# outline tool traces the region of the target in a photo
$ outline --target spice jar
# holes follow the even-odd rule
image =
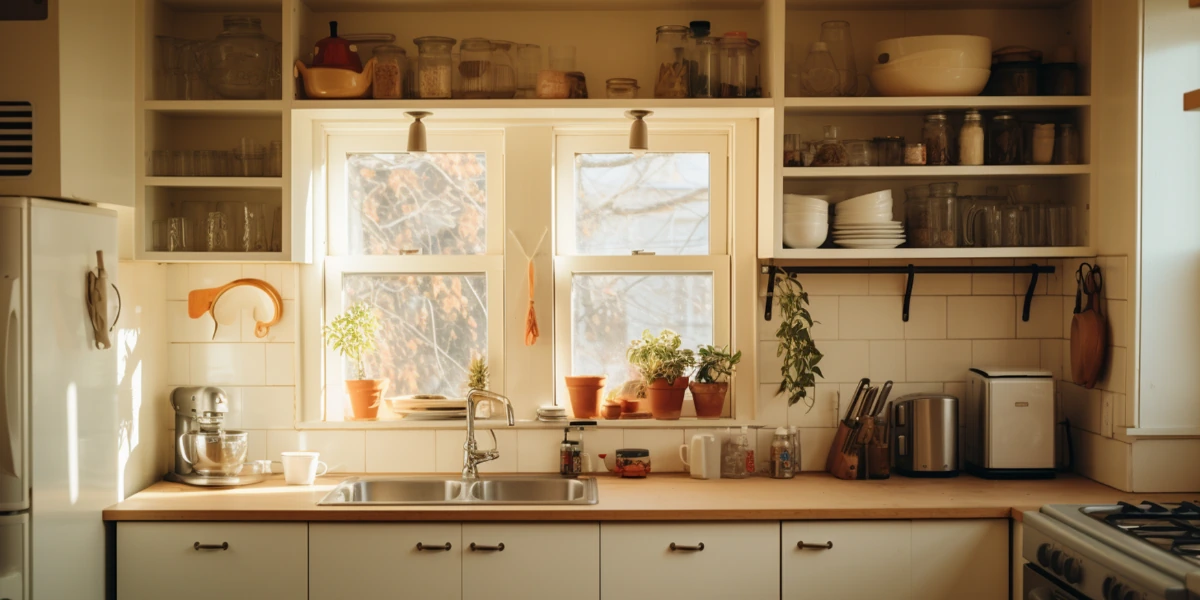
[[[837,138],[838,128],[832,125],[826,125],[824,129],[824,138],[816,149],[812,167],[848,166],[848,154],[846,149]]]
[[[1020,164],[1022,153],[1022,138],[1020,125],[1011,113],[999,113],[993,119],[989,128],[989,138],[987,162],[994,165],[1011,165]]]
[[[390,44],[374,47],[373,54],[375,60],[372,76],[372,97],[379,99],[399,99],[404,97],[404,82],[407,63],[406,51],[402,47]]]
[[[657,28],[655,56],[658,64],[658,74],[655,84],[655,98],[687,98],[690,82],[690,66],[686,54],[689,28],[679,25],[664,25]]]
[[[878,166],[900,166],[904,164],[904,138],[901,136],[886,136],[874,138],[877,152],[877,162]]]
[[[1057,140],[1054,151],[1056,164],[1080,164],[1080,140],[1078,131],[1073,124],[1063,124],[1058,126],[1058,133]]]
[[[516,93],[516,74],[513,53],[515,44],[509,41],[499,40],[492,40],[492,46],[491,59],[494,72],[492,98],[508,99],[514,97]]]
[[[692,49],[692,69],[691,96],[699,98],[711,98],[720,97],[721,92],[720,81],[720,65],[721,53],[718,46],[719,38],[706,36],[694,39]]]
[[[747,79],[748,91],[747,95],[750,97],[762,97],[761,71],[759,54],[760,42],[754,39],[748,39],[748,60]]]
[[[923,139],[925,147],[926,157],[925,164],[929,165],[942,166],[950,164],[949,149],[949,141],[947,127],[947,118],[945,113],[938,112],[926,115],[923,130]]]
[[[637,84],[637,80],[632,78],[611,78],[606,81],[606,96],[610,99],[629,99],[636,98],[639,88]]]
[[[959,133],[959,165],[984,165],[984,134],[981,115],[978,111],[972,109],[967,111],[964,117],[964,122]]]
[[[461,97],[469,99],[482,99],[491,97],[495,79],[495,72],[492,61],[492,41],[482,38],[468,38],[461,41],[459,48],[460,59],[458,70],[461,78],[460,83]]]
[[[924,144],[920,143],[906,143],[904,149],[904,164],[910,166],[920,166],[926,164],[926,150]]]
[[[418,63],[417,88],[421,99],[447,99],[452,97],[452,63],[451,52],[456,40],[448,37],[428,36],[413,39],[418,48]]]
[[[857,166],[874,166],[871,161],[870,156],[870,149],[872,142],[868,140],[847,140],[843,143],[846,150],[847,156],[847,165],[852,167]]]
[[[1051,123],[1044,124],[1035,124],[1033,128],[1031,162],[1034,164],[1049,164],[1052,160],[1054,152],[1055,132],[1055,126]]]
[[[726,33],[720,42],[721,56],[721,97],[747,97],[749,93],[750,77],[749,73],[750,65],[750,49],[746,31],[732,31]]]

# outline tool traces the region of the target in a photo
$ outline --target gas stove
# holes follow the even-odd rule
[[[1184,501],[1179,503],[1163,503],[1145,502],[1135,505],[1119,501],[1117,510],[1105,509],[1084,509],[1083,513],[1098,521],[1188,560],[1200,567],[1200,506],[1193,502]]]

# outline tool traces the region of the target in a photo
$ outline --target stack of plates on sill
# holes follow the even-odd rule
[[[548,422],[552,423],[561,422],[567,422],[568,419],[565,407],[548,405],[537,408],[538,420],[542,422]]]
[[[886,249],[895,248],[903,244],[906,240],[902,223],[892,220],[893,209],[891,189],[856,197],[838,203],[834,206],[833,239],[835,244],[842,247],[868,249]]]
[[[444,396],[436,395],[414,395],[388,398],[385,399],[391,410],[405,419],[410,421],[427,420],[458,420],[466,418],[466,399],[450,399]]]

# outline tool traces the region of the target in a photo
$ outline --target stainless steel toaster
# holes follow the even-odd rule
[[[1053,373],[1044,370],[972,368],[968,374],[967,392],[963,407],[964,433],[964,469],[973,474],[988,478],[1022,479],[1053,478],[1055,474],[1055,406]]]
[[[893,460],[897,473],[913,477],[952,477],[958,475],[958,430],[959,400],[955,396],[940,394],[910,394],[894,401],[891,415]]]

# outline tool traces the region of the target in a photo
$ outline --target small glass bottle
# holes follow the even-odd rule
[[[964,122],[959,133],[959,164],[974,166],[984,164],[984,134],[981,115],[977,110],[972,109],[967,111],[964,117]]]
[[[1078,131],[1074,125],[1069,123],[1059,125],[1055,149],[1055,164],[1080,164],[1080,140]]]
[[[949,141],[946,113],[938,112],[926,115],[923,130],[923,141],[926,151],[926,164],[934,166],[945,166],[950,164]]]
[[[417,88],[421,99],[448,99],[452,97],[453,85],[452,71],[453,67],[451,52],[456,40],[452,38],[433,36],[428,36],[413,39],[418,48],[418,63]]]
[[[655,59],[658,66],[654,92],[655,98],[687,98],[691,82],[688,55],[689,28],[681,25],[664,25],[657,27],[656,34]]]
[[[1000,113],[995,116],[990,124],[987,163],[994,165],[1011,165],[1020,164],[1022,156],[1022,137],[1020,125],[1011,113]]]
[[[375,60],[372,76],[372,97],[378,99],[400,99],[404,97],[404,78],[407,61],[406,51],[402,47],[391,44],[384,44],[374,48],[373,53]]]
[[[509,41],[499,40],[492,40],[492,46],[491,59],[494,72],[492,98],[505,99],[513,98],[516,93],[516,73],[514,63],[513,51],[515,44]]]
[[[795,474],[793,445],[787,428],[780,427],[776,429],[774,438],[771,444],[770,469],[770,477],[778,479],[792,479]]]
[[[699,98],[711,98],[720,97],[720,51],[718,47],[719,38],[706,36],[695,39],[693,47],[691,96]]]
[[[732,31],[726,33],[720,42],[721,58],[721,97],[748,97],[750,81],[750,48],[746,31]]]
[[[838,127],[828,124],[824,128],[824,138],[816,149],[812,167],[847,166],[849,162],[848,152],[844,146],[838,139]]]
[[[460,43],[459,50],[460,60],[458,68],[461,79],[461,87],[462,97],[468,99],[483,99],[491,97],[495,79],[495,71],[492,60],[492,41],[482,38],[466,38]]]

